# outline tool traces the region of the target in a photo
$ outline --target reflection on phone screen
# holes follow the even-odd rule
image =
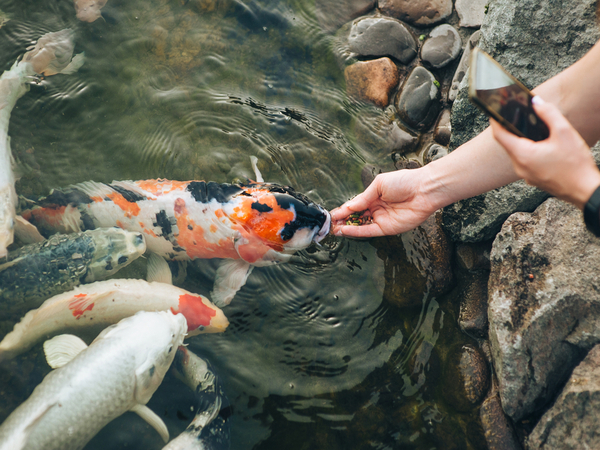
[[[532,96],[529,92],[523,89],[520,85],[486,54],[482,52],[477,52],[475,83],[476,96],[491,109],[497,113],[529,139],[536,141],[546,139],[549,134],[547,127],[535,113],[531,101]]]

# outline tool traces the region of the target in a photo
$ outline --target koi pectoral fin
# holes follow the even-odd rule
[[[253,267],[247,262],[243,260],[233,260],[222,263],[217,270],[213,290],[211,293],[211,300],[216,306],[221,307],[228,305],[231,301],[239,289],[246,283],[247,279],[251,272]]]

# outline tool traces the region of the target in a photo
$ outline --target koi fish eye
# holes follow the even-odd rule
[[[122,256],[118,258],[118,264],[123,264],[127,262],[128,261],[128,257],[124,256]]]

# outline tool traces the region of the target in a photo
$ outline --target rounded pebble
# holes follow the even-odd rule
[[[364,56],[390,56],[395,58],[404,64],[409,63],[417,54],[418,47],[416,38],[406,25],[395,19],[382,17],[370,18],[371,17],[356,20],[353,24],[348,39],[350,50]]]
[[[422,129],[428,127],[437,118],[440,107],[439,96],[440,96],[435,77],[428,70],[421,66],[417,66],[412,71],[406,81],[398,98],[396,106],[399,114],[401,118],[405,123],[418,129]]]
[[[421,49],[421,57],[424,63],[429,66],[436,69],[442,68],[458,57],[461,51],[462,43],[459,33],[455,28],[448,24],[444,24],[435,28],[430,32]]]

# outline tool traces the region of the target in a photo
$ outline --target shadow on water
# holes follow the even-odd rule
[[[77,74],[36,79],[13,113],[10,126],[11,144],[22,174],[16,190],[24,196],[45,195],[52,188],[88,180],[103,181],[152,178],[201,179],[223,182],[254,177],[249,156],[256,155],[265,180],[290,185],[331,209],[362,190],[360,172],[364,163],[378,157],[356,143],[352,124],[364,113],[382,114],[373,107],[354,103],[346,97],[343,72],[332,53],[333,37],[320,30],[311,0],[109,0],[102,19],[90,24],[77,21],[71,1],[0,0],[0,8],[10,19],[0,30],[0,65],[5,71],[41,34],[69,27],[76,33],[76,53],[85,51],[87,61]],[[255,269],[248,281],[225,312],[231,323],[225,333],[192,337],[188,348],[212,361],[230,401],[233,449],[440,448],[480,448],[473,442],[474,412],[455,413],[442,394],[447,347],[467,340],[457,329],[452,293],[436,292],[426,278],[428,256],[416,237],[374,242],[326,239],[323,249],[311,248],[296,256],[290,264]],[[22,402],[48,371],[39,345],[29,353],[0,368],[0,421]],[[161,449],[159,436],[134,414],[128,413],[108,425],[86,448]],[[166,422],[173,436],[185,429],[190,419],[191,399],[178,381],[169,374],[149,404]],[[207,295],[212,287],[217,261],[204,261],[189,267],[183,287]],[[117,276],[145,277],[143,261]],[[2,336],[13,327],[9,319],[0,322]]]

